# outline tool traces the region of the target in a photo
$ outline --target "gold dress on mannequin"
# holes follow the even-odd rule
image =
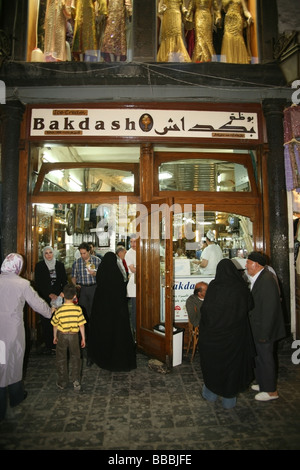
[[[95,3],[96,28],[96,30],[97,49],[101,50],[101,48],[103,37],[105,26],[106,19],[108,12],[107,4],[107,0],[97,0]]]
[[[67,59],[66,42],[66,25],[67,19],[71,18],[71,8],[72,0],[48,0],[45,18],[45,31],[44,52],[46,61],[64,61]]]
[[[213,44],[213,25],[219,23],[221,19],[221,12],[217,0],[191,0],[189,7],[189,16],[194,13],[195,33],[195,46],[193,51],[192,60],[194,62],[208,62],[212,60],[212,57],[216,55]]]
[[[161,29],[160,33],[161,39],[160,45],[157,56],[157,62],[191,62],[191,60],[184,43],[182,33],[183,18],[188,14],[187,10],[184,6],[183,0],[160,0],[158,7],[158,14],[161,18]]]
[[[96,53],[97,48],[96,41],[96,30],[95,17],[94,4],[93,0],[76,0],[76,12],[74,32],[74,37],[72,51],[75,57],[78,59],[80,54],[85,54],[86,51],[94,51],[94,55],[98,55]]]
[[[243,0],[222,0],[222,7],[225,12],[224,33],[221,51],[222,61],[230,63],[248,64],[251,60],[251,55],[247,49],[243,36],[243,32],[246,22],[245,17],[247,20],[248,26],[252,21],[252,17],[246,6],[246,2]]]
[[[109,62],[112,61],[125,61],[127,56],[126,24],[126,17],[130,18],[132,15],[132,4],[131,0],[108,0],[108,13],[103,39],[101,53],[105,60]]]

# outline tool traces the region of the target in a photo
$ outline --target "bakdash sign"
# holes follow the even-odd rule
[[[64,109],[34,108],[31,114],[30,136],[35,137],[75,136],[80,137],[130,137],[193,138],[210,138],[215,139],[222,138],[259,140],[258,117],[257,112],[233,112],[219,111],[136,109],[121,109],[117,108],[111,109],[102,108],[96,109]]]

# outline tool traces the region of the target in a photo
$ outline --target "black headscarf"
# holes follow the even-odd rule
[[[251,332],[248,317],[248,313],[252,306],[252,297],[247,285],[243,278],[241,273],[230,259],[224,259],[218,262],[215,279],[209,284],[201,311],[202,313],[199,332],[199,347],[201,368],[205,385],[213,392],[221,396],[228,398],[236,396],[238,392],[245,390],[253,378],[253,357],[254,353]]]
[[[130,326],[128,307],[128,301],[126,295],[126,284],[123,279],[123,276],[118,266],[116,253],[109,252],[105,254],[96,274],[97,287],[95,292],[89,328],[88,345],[89,356],[99,367],[113,371],[127,371],[136,368],[136,361],[135,348]]]
[[[97,287],[108,290],[106,291],[112,294],[116,292],[116,286],[118,289],[123,286],[122,294],[127,293],[124,285],[123,277],[117,263],[117,255],[112,252],[107,252],[104,256],[99,267],[97,271],[96,277]]]

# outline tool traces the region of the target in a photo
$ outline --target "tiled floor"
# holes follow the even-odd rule
[[[249,390],[239,396],[237,406],[231,410],[224,410],[219,401],[214,404],[204,401],[200,395],[202,383],[198,352],[192,364],[187,358],[169,374],[161,374],[149,369],[147,357],[138,353],[138,368],[130,373],[112,373],[99,369],[95,364],[91,368],[83,367],[82,392],[75,392],[71,387],[64,392],[56,389],[55,356],[44,356],[31,351],[25,381],[28,397],[20,406],[8,410],[7,416],[0,426],[0,449],[11,450],[157,450],[189,451],[196,450],[250,450],[255,449],[300,450],[300,365],[294,365],[291,360],[292,349],[286,349],[279,354],[279,378],[278,387],[280,399],[262,404],[254,399],[255,392]]]

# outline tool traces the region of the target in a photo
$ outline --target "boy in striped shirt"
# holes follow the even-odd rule
[[[74,390],[81,390],[80,382],[81,362],[78,333],[80,332],[81,336],[81,347],[85,348],[85,330],[84,325],[86,321],[83,315],[81,307],[73,303],[76,298],[76,287],[72,284],[68,284],[63,288],[64,304],[55,311],[51,321],[54,336],[53,343],[56,344],[56,365],[58,377],[57,384],[58,388],[65,389],[68,384],[68,350],[69,354],[72,373],[72,379]]]

